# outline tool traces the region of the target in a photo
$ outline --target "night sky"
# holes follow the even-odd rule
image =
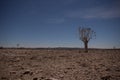
[[[96,33],[96,39],[91,39],[89,43],[89,47],[92,48],[112,48],[115,46],[116,48],[120,48],[120,0],[0,0],[0,46],[9,47],[16,47],[16,44],[20,44],[21,47],[80,47],[80,48],[84,47],[84,46],[83,42],[79,40],[78,28],[81,26],[85,27],[89,27],[93,29]]]

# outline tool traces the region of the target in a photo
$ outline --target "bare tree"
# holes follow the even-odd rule
[[[79,36],[81,41],[83,41],[85,50],[85,52],[88,52],[88,43],[90,40],[91,39],[96,36],[95,33],[91,28],[79,27]]]

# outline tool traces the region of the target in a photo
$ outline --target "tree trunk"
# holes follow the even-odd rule
[[[86,54],[88,51],[88,41],[86,41],[85,43],[84,41],[84,46]]]

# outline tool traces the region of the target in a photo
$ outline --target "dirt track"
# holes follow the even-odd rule
[[[0,80],[120,80],[120,50],[93,50],[88,53],[80,52],[77,50],[33,50],[27,49],[29,50],[21,49],[0,49]]]

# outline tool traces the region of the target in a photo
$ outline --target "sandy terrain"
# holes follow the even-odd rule
[[[0,80],[120,80],[120,50],[92,50],[88,52],[90,53],[84,53],[83,51],[73,50],[43,50],[19,49],[0,49]]]

